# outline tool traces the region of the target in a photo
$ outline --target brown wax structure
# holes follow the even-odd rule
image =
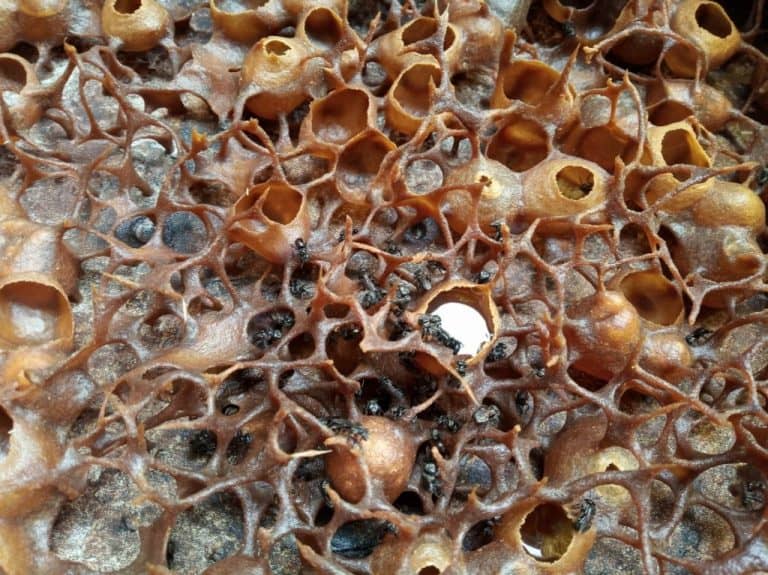
[[[768,463],[768,310],[766,207],[768,192],[768,12],[765,0],[734,2],[703,0],[197,0],[0,0],[0,574],[415,575],[534,574],[711,575],[768,573],[766,496]],[[474,313],[464,324],[447,314]]]

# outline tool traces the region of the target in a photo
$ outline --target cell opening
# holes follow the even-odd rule
[[[363,519],[350,521],[340,526],[333,535],[330,545],[333,553],[349,559],[362,559],[372,554],[375,548],[382,541],[390,526],[387,522],[377,519]]]
[[[706,155],[693,134],[687,130],[681,129],[674,129],[665,133],[662,139],[661,148],[662,156],[667,165],[686,164],[704,167],[709,165]]]
[[[573,538],[574,532],[573,524],[561,506],[553,503],[545,503],[538,506],[526,516],[525,520],[520,529],[521,538],[524,550],[536,560],[546,562],[555,562],[565,554]]]
[[[329,334],[326,340],[326,353],[329,359],[333,360],[334,365],[339,372],[346,376],[352,373],[363,358],[363,353],[359,344],[363,337],[363,329],[360,324],[350,323],[336,328]]]
[[[209,566],[237,553],[238,549],[242,546],[245,533],[244,511],[238,499],[230,493],[216,493],[201,503],[187,509],[179,514],[169,534],[167,553],[168,567],[176,572],[185,573],[200,573],[206,570]]]
[[[698,25],[704,30],[711,34],[720,38],[725,38],[731,34],[733,28],[729,18],[721,6],[715,3],[703,3],[697,9],[695,13],[695,18]]]
[[[27,61],[33,64],[37,63],[39,56],[39,50],[32,44],[23,41],[16,44],[9,52],[17,55],[23,58]]]
[[[304,23],[305,31],[310,40],[326,46],[332,46],[336,44],[341,40],[343,32],[338,19],[331,11],[326,8],[318,8],[311,11],[307,16]]]
[[[382,135],[374,133],[353,142],[342,153],[338,162],[339,172],[347,185],[358,187],[366,187],[378,172],[384,157],[393,147],[390,141]]]
[[[142,342],[149,347],[155,349],[166,349],[180,343],[184,336],[185,326],[183,319],[176,315],[165,311],[161,311],[150,316],[140,325],[138,330],[139,336]]]
[[[288,44],[280,40],[274,39],[269,41],[264,45],[264,49],[267,54],[278,56],[283,56],[289,52],[291,48]]]
[[[547,133],[539,123],[531,120],[517,119],[502,129],[493,137],[488,146],[487,153],[488,157],[502,163],[512,170],[518,172],[522,172],[534,167],[545,159],[549,153],[549,143]]]
[[[344,143],[365,129],[367,125],[367,118],[369,103],[367,95],[360,90],[346,90],[336,91],[319,102],[312,108],[312,128],[317,136],[328,141],[338,143]]]
[[[596,163],[609,172],[614,172],[616,157],[621,157],[625,164],[629,164],[637,151],[637,142],[611,127],[605,126],[599,126],[586,131],[577,144],[576,155]]]
[[[27,72],[23,65],[13,57],[6,56],[0,58],[0,92],[7,90],[18,92],[27,84]]]
[[[420,495],[413,491],[405,491],[394,501],[393,506],[403,513],[410,515],[424,515],[423,503]]]
[[[659,273],[651,271],[632,273],[621,281],[621,289],[625,296],[637,310],[641,317],[646,320],[661,325],[671,325],[678,319],[683,310],[682,298],[672,283]]]
[[[462,542],[462,548],[466,551],[474,551],[494,541],[494,521],[489,519],[478,522],[469,529],[465,535]]]
[[[161,238],[164,244],[168,247],[177,252],[185,254],[192,254],[200,251],[204,248],[208,238],[208,233],[205,224],[201,218],[192,212],[180,211],[171,214],[164,220]]]
[[[664,47],[663,39],[656,35],[642,32],[636,32],[615,44],[607,54],[607,60],[622,67],[641,68],[654,64],[658,59]]]
[[[467,288],[456,288],[440,293],[431,300],[426,310],[429,315],[436,316],[440,319],[440,328],[459,344],[457,354],[476,355],[492,337],[493,326],[491,324],[487,302],[482,294]]]
[[[503,93],[509,100],[520,100],[531,105],[537,105],[542,97],[552,88],[558,80],[560,75],[557,71],[544,64],[520,61],[511,63],[503,72]]]
[[[226,451],[226,458],[228,463],[232,465],[237,465],[243,462],[249,452],[250,446],[253,441],[253,434],[241,429],[236,433],[227,446]]]
[[[431,193],[438,188],[443,185],[444,178],[442,170],[438,164],[431,160],[427,159],[419,159],[410,162],[407,166],[405,172],[405,178],[408,189],[411,193],[422,195]]]
[[[349,313],[350,309],[348,305],[341,303],[333,303],[324,305],[323,311],[327,318],[344,318]]]
[[[0,337],[14,344],[35,344],[70,337],[73,329],[69,303],[64,295],[55,287],[34,281],[14,281],[0,287]]]
[[[290,310],[282,308],[272,310],[260,313],[251,318],[246,328],[246,333],[250,342],[259,349],[266,349],[280,341],[285,334],[288,333],[295,323],[295,318],[293,314]]]
[[[288,347],[289,353],[292,360],[306,359],[314,353],[315,349],[315,344],[314,339],[310,333],[306,332],[300,334],[291,340]]]
[[[556,175],[556,181],[559,193],[565,198],[573,200],[580,200],[588,196],[594,188],[594,174],[589,170],[579,166],[567,166],[559,171]]]
[[[431,565],[430,565],[419,570],[418,575],[440,575],[442,572],[438,567]]]
[[[265,191],[266,196],[262,205],[262,212],[268,219],[276,223],[285,225],[291,223],[297,216],[301,208],[303,201],[303,196],[296,190],[289,186],[271,184]]]
[[[673,101],[668,101],[654,107],[649,116],[649,120],[654,124],[658,126],[666,125],[682,121],[694,114],[693,111],[687,106],[679,102]]]
[[[133,14],[141,8],[142,4],[142,0],[116,0],[114,3],[114,8],[116,12],[123,14]]]
[[[330,522],[333,517],[334,513],[334,509],[326,504],[323,504],[315,515],[314,522],[315,527],[321,527],[326,525]]]
[[[423,116],[427,114],[431,105],[432,94],[429,85],[431,81],[435,86],[439,85],[441,75],[440,70],[435,64],[415,64],[403,73],[398,80],[394,89],[393,96],[405,111],[416,116]]]
[[[415,43],[428,38],[437,32],[437,22],[431,18],[422,17],[412,20],[403,30],[401,37],[404,46]]]
[[[217,437],[211,430],[199,430],[192,433],[189,440],[189,456],[194,459],[203,459],[207,461],[215,453],[217,446]]]
[[[736,433],[731,425],[719,425],[705,419],[701,419],[690,427],[687,439],[690,446],[698,452],[710,455],[717,455],[725,453],[732,449],[737,440]]]

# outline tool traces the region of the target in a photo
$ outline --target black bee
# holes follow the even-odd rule
[[[396,406],[391,409],[389,413],[391,418],[395,420],[398,420],[404,417],[407,411],[406,407],[400,406]]]
[[[502,222],[493,222],[492,224],[491,222],[491,227],[495,230],[494,239],[496,241],[501,241],[502,239]]]
[[[260,349],[265,349],[269,347],[274,343],[280,340],[282,336],[281,329],[263,328],[255,331],[253,334],[251,339],[253,344]]]
[[[515,395],[515,406],[518,412],[521,416],[526,414],[530,408],[528,401],[527,394],[522,391],[517,391]]]
[[[192,458],[210,458],[216,450],[217,440],[216,435],[212,432],[208,430],[196,430],[191,436],[189,444],[189,452]]]
[[[573,524],[575,530],[580,533],[586,532],[591,528],[596,512],[596,506],[594,501],[588,498],[584,498],[579,506],[578,514]]]
[[[463,377],[466,375],[467,366],[467,362],[464,360],[458,360],[456,363],[456,370],[459,375]]]
[[[228,463],[235,465],[241,462],[245,457],[253,440],[253,436],[249,433],[239,429],[236,434],[232,439],[227,447],[226,456]]]
[[[443,441],[438,429],[431,429],[430,432],[430,438],[432,445],[436,447],[442,456],[446,457],[448,455],[448,451]]]
[[[311,283],[297,278],[292,278],[289,283],[289,289],[292,296],[298,299],[310,299],[314,294],[314,289]]]
[[[760,481],[745,481],[742,485],[741,495],[742,505],[747,509],[751,511],[760,511],[765,505],[765,485]]]
[[[275,311],[271,313],[270,318],[273,326],[280,329],[292,328],[295,322],[293,315],[289,312],[285,311]]]
[[[473,420],[479,425],[486,425],[497,428],[501,420],[501,413],[499,407],[493,404],[488,405],[482,405],[473,413]]]
[[[361,425],[343,418],[325,418],[320,421],[335,433],[341,435],[345,435],[351,444],[358,444],[360,441],[368,439],[369,434],[367,429]]]
[[[440,478],[439,470],[437,464],[430,458],[424,462],[422,466],[422,482],[427,491],[434,496],[440,496],[442,492],[442,482]]]
[[[451,433],[456,433],[461,427],[460,422],[448,415],[439,415],[436,421],[439,427],[447,430]]]
[[[168,540],[166,547],[166,561],[169,566],[173,564],[174,562],[176,550],[176,543],[172,540]]]
[[[419,268],[414,273],[414,280],[420,290],[425,292],[430,290],[432,286],[431,281],[423,269]]]
[[[363,274],[360,280],[360,284],[364,289],[361,293],[359,299],[361,305],[365,310],[377,304],[386,296],[386,292],[375,284],[369,275]]]
[[[691,346],[695,347],[696,346],[702,345],[708,341],[713,332],[711,330],[704,327],[699,327],[685,337],[686,342]]]
[[[390,254],[395,255],[401,255],[402,251],[398,245],[392,240],[387,240],[384,247],[386,251]]]
[[[491,274],[487,270],[483,270],[477,274],[476,283],[480,284],[484,284],[489,282],[491,278]]]
[[[768,166],[764,166],[759,169],[757,174],[757,178],[756,180],[758,185],[763,186],[768,184]]]
[[[442,321],[439,316],[431,314],[424,314],[419,319],[419,324],[422,330],[422,340],[427,341],[434,340],[452,350],[454,355],[458,354],[462,346],[461,342],[449,335],[442,327]]]
[[[507,346],[503,342],[499,342],[493,346],[487,357],[487,362],[496,362],[506,358],[507,356]]]
[[[567,38],[573,38],[576,34],[576,29],[575,25],[572,21],[568,20],[562,23],[562,29],[563,35]]]
[[[364,412],[368,415],[378,416],[384,414],[384,411],[379,402],[375,398],[367,401],[364,408]]]
[[[308,262],[310,257],[309,250],[305,241],[301,238],[295,239],[294,246],[299,262],[303,265]]]

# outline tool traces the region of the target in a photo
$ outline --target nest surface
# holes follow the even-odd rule
[[[0,0],[0,574],[118,573],[294,574],[732,574],[768,572],[765,495],[768,466],[768,311],[765,204],[768,194],[768,11],[762,2],[599,0],[377,2],[373,0],[189,0]]]

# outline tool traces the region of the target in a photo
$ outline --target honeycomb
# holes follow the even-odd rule
[[[703,575],[768,573],[765,491],[768,468],[768,311],[766,205],[768,197],[768,16],[764,0],[403,0],[0,0],[0,574],[411,575],[538,574]]]

